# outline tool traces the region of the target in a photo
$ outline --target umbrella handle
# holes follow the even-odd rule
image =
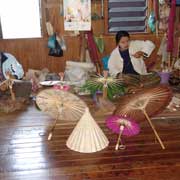
[[[117,149],[118,151],[119,143],[121,140],[121,136],[124,129],[124,126],[122,124],[120,127],[120,131],[117,142],[115,148],[116,151]]]
[[[153,130],[156,137],[160,144],[162,149],[165,149],[165,147],[157,132],[151,120],[145,110],[142,110],[150,125]]]
[[[103,71],[103,75],[105,79],[105,81],[103,87],[103,98],[106,99],[107,97],[107,83],[108,71],[106,70]]]
[[[11,96],[11,98],[14,102],[16,100],[15,95],[15,93],[13,91],[13,86],[12,88],[13,84],[13,83],[11,79],[8,81],[8,84]]]
[[[48,136],[48,140],[51,140],[53,133],[54,130],[57,122],[57,119],[56,119],[54,124],[50,131],[50,132]]]
[[[16,100],[15,95],[15,94],[12,89],[12,87],[9,87],[11,96],[11,98],[14,102]]]
[[[51,140],[52,136],[52,132],[50,132],[48,136],[48,141]]]
[[[105,82],[105,84],[103,86],[103,99],[106,99],[107,97],[107,82]]]

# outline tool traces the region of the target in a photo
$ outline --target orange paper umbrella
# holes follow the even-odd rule
[[[132,95],[128,95],[121,98],[119,103],[114,113],[114,114],[119,115],[126,115],[134,119],[141,120],[147,119],[157,138],[162,148],[165,149],[165,148],[156,130],[149,117],[155,115],[163,110],[168,105],[171,100],[172,96],[172,93],[169,87],[163,85],[153,88],[145,89],[137,93]]]

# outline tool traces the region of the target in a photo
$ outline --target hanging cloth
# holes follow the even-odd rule
[[[156,30],[156,34],[158,37],[159,23],[159,0],[154,0],[153,2],[153,6],[155,18],[155,24]]]
[[[98,55],[98,50],[95,42],[94,39],[92,30],[90,31],[86,31],[86,34],[85,32],[87,39],[87,43],[90,55],[90,57],[92,61],[96,66],[96,69],[98,73],[99,73],[101,65],[101,61],[100,63]]]
[[[176,29],[176,30],[174,34],[174,44],[173,53],[173,57],[175,57],[175,58],[179,57],[180,43],[180,21],[178,24],[177,22]]]
[[[104,51],[104,40],[102,36],[98,37],[94,36],[94,40],[96,44],[96,46],[97,46],[100,53],[103,53]]]
[[[172,0],[171,3],[171,7],[169,16],[168,27],[168,35],[167,50],[168,52],[172,52],[173,50],[174,34],[174,26],[176,11],[176,0]]]
[[[95,64],[98,63],[98,59],[99,59],[98,55],[97,51],[98,53],[98,50],[94,40],[92,31],[87,31],[86,34],[88,47],[91,59]]]
[[[153,3],[153,7],[156,21],[160,20],[159,19],[159,0],[154,0]]]

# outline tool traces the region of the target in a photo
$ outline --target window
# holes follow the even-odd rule
[[[108,32],[110,33],[114,33],[120,30],[125,30],[129,32],[146,32],[146,19],[147,5],[147,1],[145,0],[109,0],[108,3]]]
[[[1,31],[2,35],[1,35],[3,39],[7,39],[26,38],[34,38],[41,37],[41,23],[40,4],[40,0],[0,0],[0,6],[1,26]]]

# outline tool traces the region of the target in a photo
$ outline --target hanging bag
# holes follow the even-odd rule
[[[48,42],[48,48],[50,48],[49,52],[49,56],[60,57],[64,56],[63,55],[63,51],[60,44],[59,43],[56,36],[56,33],[53,34],[53,35],[49,37]]]
[[[55,48],[50,48],[49,52],[49,56],[60,57],[64,56],[63,55],[63,51],[60,45],[56,39],[55,42]]]

